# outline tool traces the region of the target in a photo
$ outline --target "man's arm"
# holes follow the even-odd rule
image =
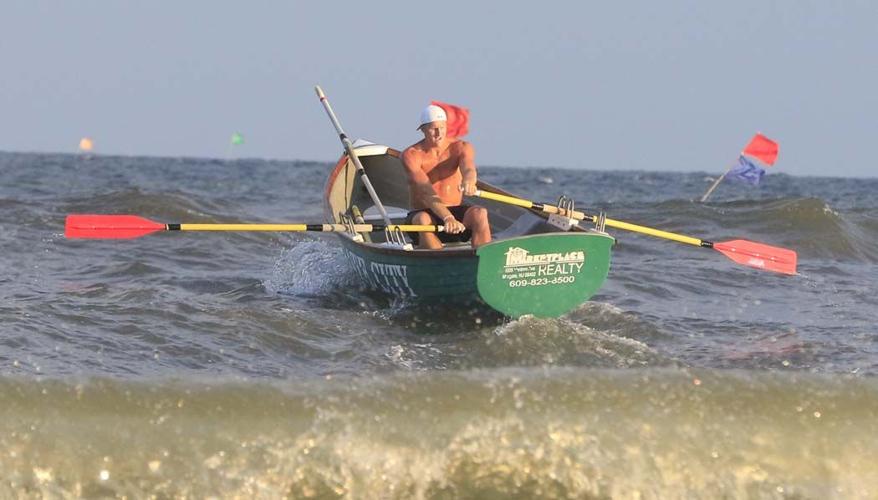
[[[461,154],[459,167],[462,177],[461,188],[465,195],[470,196],[475,195],[477,180],[477,172],[474,159],[475,154],[473,146],[469,142],[461,141]]]

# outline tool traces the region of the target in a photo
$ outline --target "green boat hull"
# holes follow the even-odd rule
[[[555,317],[570,311],[590,298],[600,287],[607,277],[613,238],[603,233],[587,232],[560,232],[524,236],[495,241],[480,247],[475,251],[468,249],[433,251],[409,251],[363,244],[341,237],[350,264],[365,287],[398,297],[431,302],[482,300],[496,310],[511,317],[530,315],[541,317]]]
[[[478,263],[475,253],[471,251],[450,253],[446,256],[426,255],[420,252],[371,247],[354,242],[347,238],[342,238],[346,255],[349,263],[365,286],[370,289],[403,298],[433,300],[437,299],[461,301],[473,300],[478,297],[475,277]],[[428,252],[435,255],[440,252]]]

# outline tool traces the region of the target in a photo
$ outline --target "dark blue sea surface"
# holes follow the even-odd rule
[[[310,233],[161,233],[130,240],[69,240],[64,237],[64,216],[74,213],[133,214],[164,222],[322,222],[322,189],[332,163],[237,159],[211,159],[0,153],[0,498],[134,497],[370,498],[878,498],[878,179],[814,178],[769,172],[758,188],[724,181],[706,204],[697,202],[716,174],[479,167],[482,179],[534,201],[552,202],[564,194],[591,213],[717,242],[741,238],[793,249],[799,253],[799,275],[786,276],[739,266],[718,252],[613,229],[617,241],[607,282],[592,300],[559,319],[504,318],[480,305],[413,306],[362,289],[333,236]]]

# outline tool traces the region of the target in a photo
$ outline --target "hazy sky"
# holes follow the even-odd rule
[[[777,1],[479,2],[475,0],[434,2],[218,1],[74,1],[4,0],[0,14],[0,151],[74,151],[83,135],[94,138],[96,151],[113,154],[227,157],[231,133],[241,131],[247,142],[231,155],[333,161],[342,148],[312,89],[322,84],[347,134],[402,148],[420,138],[416,129],[419,110],[433,98],[470,107],[472,118],[469,138],[476,147],[478,164],[489,165],[717,172],[727,167],[756,130],[776,139],[782,147],[776,170],[796,175],[876,176],[874,155],[878,129],[878,2],[869,0],[823,1]]]

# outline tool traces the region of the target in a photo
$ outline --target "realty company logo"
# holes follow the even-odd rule
[[[582,251],[574,251],[563,253],[530,254],[527,250],[519,247],[510,247],[505,254],[506,259],[505,267],[515,267],[552,264],[583,264],[585,260],[585,253]]]

